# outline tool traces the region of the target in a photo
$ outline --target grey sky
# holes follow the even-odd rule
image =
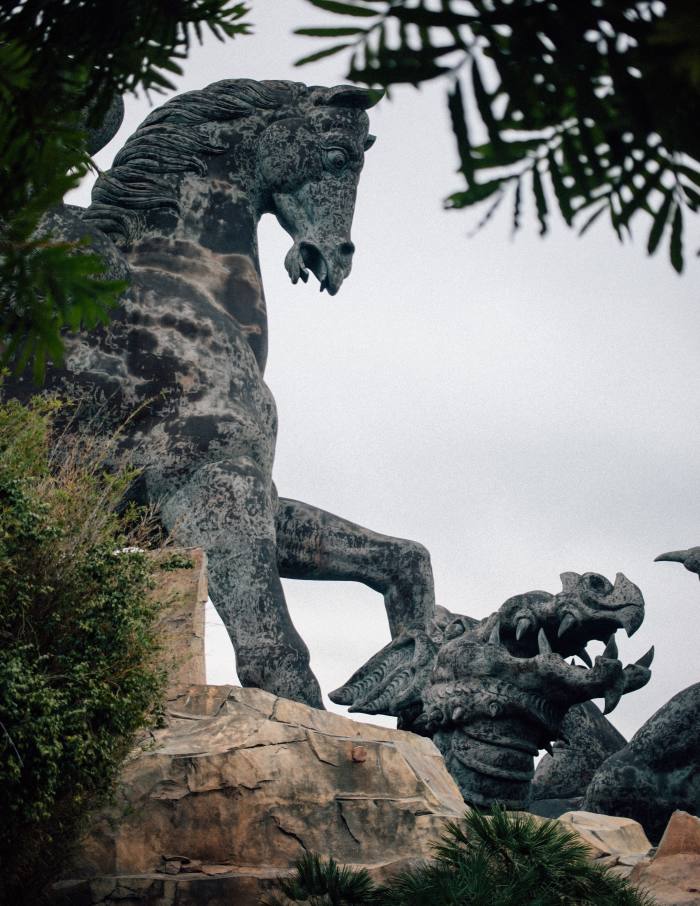
[[[337,297],[319,294],[316,282],[292,287],[282,265],[291,241],[271,217],[261,224],[260,245],[270,324],[269,384],[276,396],[280,421],[275,477],[281,495],[305,500],[383,532],[419,540],[431,550],[439,604],[481,618],[514,594],[537,588],[558,592],[560,571],[598,571],[613,579],[620,570],[641,587],[648,607],[645,623],[632,640],[618,639],[622,661],[634,660],[655,643],[657,654],[650,686],[623,699],[612,720],[627,737],[675,692],[699,679],[700,585],[678,564],[652,563],[658,552],[700,544],[697,479],[700,309],[697,286],[700,228],[688,229],[687,272],[679,279],[662,253],[649,260],[643,250],[648,226],[640,221],[637,245],[619,246],[607,224],[600,223],[581,241],[559,224],[545,241],[538,238],[528,211],[523,231],[511,242],[506,211],[473,239],[465,238],[475,214],[442,211],[440,199],[461,185],[441,84],[418,91],[403,88],[371,111],[372,131],[379,135],[361,178],[353,235],[357,250],[353,272]],[[342,56],[296,70],[290,63],[320,43],[291,36],[294,27],[321,23],[326,16],[301,0],[257,0],[254,4],[255,36],[221,44],[211,39],[190,54],[178,92],[224,78],[289,78],[322,85],[343,82]],[[292,617],[311,650],[313,666],[325,693],[336,687],[390,639],[380,595],[353,583],[285,582]],[[216,630],[208,635],[210,680],[225,681],[232,676],[227,640]],[[118,138],[97,157],[103,168],[148,112],[147,102],[127,99],[127,117]],[[88,203],[86,187],[70,200]]]

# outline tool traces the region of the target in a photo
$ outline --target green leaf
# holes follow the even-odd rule
[[[474,95],[480,115],[485,126],[492,144],[497,145],[502,141],[496,120],[493,114],[491,103],[492,97],[484,86],[476,59],[472,59],[471,70],[471,74],[473,90]]]
[[[326,11],[344,15],[363,17],[373,17],[377,15],[376,10],[358,6],[337,0],[306,0],[313,6]]]
[[[673,169],[679,173],[687,177],[697,185],[700,186],[700,172],[687,166],[680,164],[674,164]]]
[[[454,193],[449,196],[444,203],[446,208],[464,208],[485,200],[502,188],[504,178],[499,178],[483,183],[477,183],[470,185],[468,189],[463,191]]]
[[[576,138],[569,132],[564,132],[562,136],[562,150],[565,162],[571,174],[575,180],[575,187],[578,194],[585,198],[589,198],[590,192],[590,182],[580,158],[580,148]]]
[[[672,204],[674,200],[672,189],[668,189],[665,194],[665,198],[654,217],[653,223],[648,237],[647,250],[649,255],[653,255],[658,246],[668,220]]]
[[[332,28],[320,27],[318,28],[302,28],[294,30],[294,34],[302,36],[319,37],[343,37],[361,34],[366,34],[366,29],[358,27],[346,27]]]
[[[572,226],[573,212],[569,190],[564,183],[559,165],[556,160],[554,150],[550,149],[547,156],[549,164],[549,173],[553,188],[563,217],[568,226]]]
[[[678,204],[676,206],[671,229],[670,248],[670,259],[673,267],[679,274],[682,273],[684,264],[683,259],[683,244],[682,240],[683,224],[682,206]]]
[[[471,147],[460,82],[456,81],[452,90],[448,94],[448,104],[452,125],[453,132],[456,139],[461,165],[461,171],[466,178],[468,183],[473,181],[474,175],[474,167],[471,154]]]
[[[686,198],[688,206],[695,212],[700,208],[700,193],[683,183],[681,183],[682,188]]]
[[[513,216],[513,235],[520,228],[521,204],[521,180],[518,179],[514,195]]]
[[[350,44],[345,43],[326,48],[295,61],[294,65],[298,67],[308,64],[333,55],[351,46]]]
[[[607,200],[597,208],[588,218],[578,232],[579,237],[584,235],[605,210],[608,208],[609,203]]]
[[[648,200],[650,193],[660,185],[665,169],[660,167],[655,173],[648,174],[646,178],[639,187],[634,187],[628,201],[623,204],[619,214],[618,221],[621,226],[627,226],[631,216],[640,209],[644,209],[649,211]]]
[[[488,208],[486,212],[481,219],[472,230],[468,233],[468,238],[473,238],[492,218],[505,197],[505,193],[502,188],[497,194],[495,199]]]
[[[548,227],[547,221],[548,207],[542,181],[537,165],[532,167],[532,175],[533,193],[535,197],[537,215],[540,226],[539,232],[542,237],[547,233]]]

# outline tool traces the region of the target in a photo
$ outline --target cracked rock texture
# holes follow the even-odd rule
[[[250,688],[196,685],[171,692],[165,726],[152,732],[132,754],[123,769],[116,803],[95,817],[70,878],[56,887],[58,900],[72,904],[139,903],[252,906],[277,875],[286,872],[306,850],[333,855],[338,862],[367,867],[378,880],[431,853],[430,844],[440,834],[444,821],[463,814],[464,802],[435,745],[429,739],[405,732],[364,724]]]

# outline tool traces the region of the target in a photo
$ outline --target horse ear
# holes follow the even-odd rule
[[[343,85],[325,89],[316,97],[316,104],[323,106],[346,107],[366,110],[374,106],[385,94],[384,89],[362,88],[358,86]]]
[[[368,134],[364,144],[364,152],[368,151],[374,144],[376,140],[376,135]]]

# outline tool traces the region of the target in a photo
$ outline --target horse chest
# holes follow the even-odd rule
[[[122,443],[141,466],[157,471],[187,471],[198,462],[242,455],[254,460],[265,473],[271,471],[277,430],[276,406],[247,337],[246,330],[210,298],[194,291],[184,281],[154,282],[149,275],[133,273],[132,285],[108,329],[69,338],[65,368],[51,370],[50,386],[64,396],[83,397],[111,410],[118,422],[129,419]]]

